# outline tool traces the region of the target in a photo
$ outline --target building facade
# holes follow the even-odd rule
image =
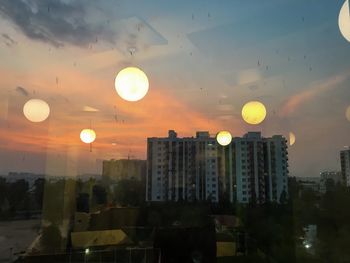
[[[107,180],[109,179],[115,181],[119,181],[123,179],[127,179],[142,180],[146,177],[146,160],[130,159],[122,159],[116,160],[112,159],[110,160],[104,160],[102,166],[102,179]]]
[[[215,138],[211,137],[208,132],[197,132],[196,137],[178,138],[175,131],[169,131],[169,136],[165,138],[148,138],[147,143],[147,169],[146,192],[146,201],[153,201],[204,200],[218,201],[218,163],[217,144]]]
[[[340,153],[341,166],[341,170],[343,181],[345,184],[345,185],[349,187],[350,185],[350,149],[345,149],[347,150],[342,150]]]
[[[342,173],[338,171],[325,171],[320,173],[320,189],[319,189],[321,193],[326,193],[328,181],[333,181],[331,182],[335,185],[340,183],[341,185],[343,182],[343,180]]]
[[[196,137],[178,138],[175,131],[169,131],[169,136],[165,138],[148,138],[147,145],[147,168],[146,201],[210,200],[216,202],[223,198],[228,198],[231,202],[248,203],[252,202],[263,203],[268,201],[275,202],[280,202],[284,195],[287,199],[288,191],[288,157],[286,139],[279,135],[264,139],[259,132],[249,132],[241,138],[234,138],[231,144],[225,147],[218,145],[215,138],[210,136],[208,132],[197,132]]]
[[[228,189],[231,203],[236,199],[238,203],[247,203],[254,202],[258,203],[273,202],[280,202],[282,198],[287,198],[288,194],[288,156],[286,140],[282,135],[275,135],[270,138],[266,138],[262,137],[260,132],[249,132],[242,137],[238,138],[234,138],[232,143],[224,150],[225,155],[224,160],[226,169],[224,178],[224,189]]]
[[[309,189],[316,192],[320,192],[320,177],[296,177],[297,182],[302,186],[302,189]]]

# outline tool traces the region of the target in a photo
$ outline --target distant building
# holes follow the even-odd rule
[[[103,160],[102,180],[109,179],[116,181],[123,179],[129,179],[144,180],[146,177],[146,160],[130,159],[123,159],[117,160],[112,159],[112,160]]]
[[[28,182],[30,188],[32,187],[37,179],[44,179],[45,177],[45,175],[41,174],[28,173],[24,172],[10,172],[9,171],[8,176],[4,177],[6,180],[6,181],[11,183],[16,181],[19,180],[24,180]]]
[[[320,177],[296,177],[297,182],[301,185],[303,189],[310,189],[314,191],[319,192],[320,190]]]
[[[169,136],[165,138],[148,138],[147,147],[147,164],[146,201],[204,200],[218,201],[226,196],[231,202],[248,203],[254,201],[261,203],[269,201],[280,202],[283,197],[288,198],[288,157],[286,139],[280,135],[276,135],[270,138],[263,138],[259,132],[249,132],[241,138],[234,138],[230,145],[223,147],[217,144],[215,137],[210,137],[209,132],[197,132],[196,137],[178,138],[175,131],[169,131]]]
[[[334,184],[343,183],[343,180],[342,173],[338,171],[326,171],[320,173],[320,187],[319,189],[321,193],[325,193],[327,190],[327,182],[331,180]]]
[[[345,149],[347,150],[343,150],[340,152],[341,168],[341,169],[343,181],[344,182],[346,186],[350,186],[350,149]]]

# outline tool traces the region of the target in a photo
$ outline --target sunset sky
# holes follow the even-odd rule
[[[322,170],[340,170],[339,152],[346,145],[350,145],[350,124],[344,113],[350,105],[350,43],[343,38],[338,28],[338,15],[344,1],[314,0],[232,0],[208,1],[120,0],[116,1],[22,0],[0,0],[0,174],[6,174],[10,171],[73,175],[85,173],[101,173],[101,159],[146,158],[146,137],[166,136],[169,129],[175,129],[180,136],[192,136],[199,130],[208,130],[213,136],[222,129],[231,131],[233,136],[241,136],[248,131],[261,131],[264,136],[279,134],[286,136],[292,131],[296,136],[296,143],[289,148],[290,176],[317,176]],[[121,99],[115,91],[114,80],[117,73],[126,66],[140,67],[149,77],[150,87],[148,94],[140,102],[128,102]],[[50,105],[50,117],[42,123],[31,123],[23,115],[23,104],[31,98],[43,99]],[[267,107],[267,117],[262,124],[253,126],[244,123],[241,117],[242,105],[251,100],[260,100]],[[91,149],[79,139],[80,130],[91,127],[96,131],[97,138]]]

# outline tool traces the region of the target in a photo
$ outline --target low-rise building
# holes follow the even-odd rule
[[[342,184],[343,183],[343,179],[342,174],[340,171],[325,171],[320,173],[320,187],[319,189],[321,193],[325,193],[327,191],[327,187],[329,183],[332,183],[333,185],[340,184],[338,183]]]

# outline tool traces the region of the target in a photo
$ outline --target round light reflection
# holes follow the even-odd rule
[[[346,0],[343,5],[340,11],[338,19],[338,23],[340,31],[343,36],[346,40],[350,42],[350,17],[349,2],[350,1]]]
[[[96,134],[94,130],[90,129],[83,129],[80,134],[80,137],[81,141],[88,144],[93,142],[96,138]]]
[[[254,125],[260,124],[265,118],[266,116],[266,110],[265,105],[258,101],[250,101],[243,106],[242,111],[242,117],[246,123]]]
[[[289,132],[289,145],[292,146],[296,141],[296,137],[294,133],[293,132]]]
[[[347,120],[350,121],[350,106],[348,106],[345,113],[346,117]]]
[[[138,68],[134,67],[127,67],[119,72],[115,79],[115,87],[117,92],[122,99],[129,101],[136,101],[140,100],[147,94],[149,87],[149,83],[148,79],[146,75],[143,71]]]
[[[31,99],[25,103],[23,108],[23,112],[25,116],[29,121],[34,122],[41,122],[47,119],[50,113],[50,109],[48,104],[44,101],[39,99]]]
[[[216,138],[217,142],[222,146],[226,146],[230,144],[232,140],[232,134],[231,136],[230,132],[226,131],[221,131],[217,134]]]

